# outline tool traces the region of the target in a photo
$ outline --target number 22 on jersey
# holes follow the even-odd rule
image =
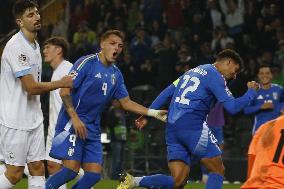
[[[180,97],[176,97],[175,102],[187,105],[189,105],[190,100],[189,99],[185,97],[188,92],[194,92],[198,87],[200,83],[200,82],[199,78],[195,77],[192,77],[188,75],[184,75],[183,80],[184,80],[181,86],[180,87],[180,91],[182,91],[181,95]],[[191,81],[190,85],[187,85],[189,81]]]

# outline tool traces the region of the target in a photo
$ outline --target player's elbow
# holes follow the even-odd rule
[[[67,96],[71,95],[70,94],[70,89],[65,88],[61,88],[59,91],[60,96],[61,98]]]

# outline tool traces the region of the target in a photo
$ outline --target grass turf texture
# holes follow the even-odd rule
[[[95,189],[116,189],[116,187],[118,183],[118,181],[108,180],[103,180],[98,183],[97,183],[96,187],[93,188]],[[186,185],[185,189],[203,189],[205,188],[205,184],[191,183]],[[24,178],[21,182],[16,185],[13,189],[27,189],[27,180],[25,179]],[[223,187],[223,189],[239,189],[240,187],[240,185],[236,184],[224,184]],[[68,185],[68,189],[69,187],[70,189],[74,182],[70,182]],[[136,188],[139,189],[143,189],[141,188]]]

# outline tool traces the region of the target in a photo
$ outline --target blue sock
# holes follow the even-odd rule
[[[173,177],[160,174],[156,174],[158,175],[147,176],[143,177],[139,184],[139,186],[147,188],[156,189],[173,189],[174,187],[174,182]]]
[[[208,179],[206,186],[206,188],[204,189],[222,189],[223,181],[224,177],[218,174],[214,173],[210,173]]]
[[[89,172],[84,172],[84,175],[77,181],[75,185],[73,185],[72,189],[84,189],[88,188],[88,189],[95,185],[99,180],[100,180],[101,176],[99,173]]]
[[[47,189],[57,189],[62,185],[68,182],[73,179],[77,176],[77,172],[74,171],[68,168],[64,167],[62,169],[55,174],[50,177],[49,178],[46,182],[45,187]]]

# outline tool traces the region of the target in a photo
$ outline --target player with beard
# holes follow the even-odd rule
[[[108,103],[113,99],[117,99],[124,110],[133,112],[139,114],[151,116],[161,120],[165,121],[166,117],[166,111],[148,109],[136,103],[130,99],[124,83],[123,77],[119,69],[114,65],[123,48],[124,35],[121,31],[115,30],[107,30],[101,37],[100,43],[101,51],[98,53],[82,57],[76,62],[71,70],[71,74],[75,77],[72,89],[61,89],[60,93],[64,106],[61,108],[57,122],[55,133],[55,138],[53,139],[50,156],[63,161],[63,168],[58,172],[49,178],[46,183],[46,189],[56,189],[62,185],[75,178],[81,166],[84,170],[84,174],[72,188],[75,189],[90,188],[100,180],[102,168],[103,159],[101,139],[100,118],[103,111]]]
[[[34,1],[23,0],[19,0],[14,3],[13,13],[20,30],[8,41],[4,49],[1,60],[0,89],[0,140],[1,146],[0,153],[1,161],[5,162],[6,168],[5,173],[0,175],[0,189],[7,189],[11,188],[22,179],[25,164],[28,164],[29,171],[31,176],[28,177],[28,181],[29,189],[39,189],[44,188],[45,177],[44,176],[44,165],[41,160],[45,160],[43,117],[41,107],[39,94],[45,93],[63,87],[72,87],[72,76],[64,76],[61,80],[50,82],[40,82],[41,78],[42,62],[39,45],[36,40],[37,33],[41,27],[38,6]]]

